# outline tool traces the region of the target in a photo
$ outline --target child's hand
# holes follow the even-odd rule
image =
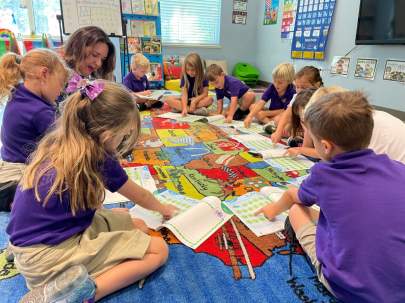
[[[185,110],[182,110],[181,115],[184,116],[182,117],[187,116],[187,109],[183,109]]]
[[[165,220],[167,220],[171,218],[177,213],[179,209],[176,207],[170,204],[165,204],[167,205],[162,205],[162,210],[160,212]]]
[[[230,116],[226,117],[224,122],[227,123],[232,123],[233,119],[233,117],[228,117]]]
[[[244,121],[244,126],[247,128],[249,128],[251,124],[252,120],[251,118],[247,117]]]
[[[281,140],[282,136],[282,133],[277,131],[277,130],[271,135],[271,139],[273,143],[277,143]]]
[[[256,216],[262,213],[267,219],[272,220],[278,215],[275,210],[274,205],[271,203],[270,203],[265,206],[257,211],[255,213]]]
[[[139,93],[139,94],[147,96],[152,94],[152,91],[151,90],[147,90],[145,91]]]
[[[301,149],[300,147],[296,147],[294,148],[289,148],[287,149],[285,154],[286,156],[295,157],[301,154]]]

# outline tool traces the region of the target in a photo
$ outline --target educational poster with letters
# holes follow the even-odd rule
[[[298,0],[284,0],[283,3],[283,9],[281,31],[281,38],[284,39],[291,39],[293,38],[295,23],[296,13],[298,2]]]
[[[374,80],[376,71],[377,59],[368,59],[358,58],[356,64],[354,75],[355,78],[359,78],[369,80]]]
[[[232,19],[232,23],[237,24],[244,24],[245,26],[247,19],[247,8],[248,0],[233,0],[233,6]]]
[[[109,36],[122,36],[123,32],[122,24],[120,0],[100,0],[96,1],[84,0],[61,0],[61,10],[63,18],[63,29],[65,34],[71,34],[79,28],[91,25],[101,27]]]
[[[265,25],[272,25],[277,23],[278,14],[279,4],[279,0],[265,0],[264,23],[263,21],[264,26]]]
[[[401,82],[405,83],[405,61],[391,60],[387,60],[384,72],[384,75],[383,79],[386,80]]]
[[[335,56],[332,61],[331,64],[331,68],[330,73],[333,75],[338,75],[347,76],[348,74],[349,66],[350,62],[350,58],[349,57]]]
[[[336,4],[336,0],[299,0],[298,3],[294,33],[291,48],[291,58],[294,59],[320,60],[324,60],[327,41],[329,30],[332,22],[333,14]]]

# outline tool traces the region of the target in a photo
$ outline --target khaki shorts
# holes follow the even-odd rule
[[[14,254],[16,267],[25,278],[28,288],[31,289],[42,285],[48,281],[57,274],[74,265],[83,264],[87,269],[91,277],[94,278],[126,260],[143,258],[149,246],[151,237],[139,230],[134,229],[131,218],[128,213],[120,213],[105,209],[96,211],[91,225],[81,234],[76,235],[55,246],[43,245],[36,245],[28,247],[17,247],[9,244]]]
[[[303,249],[309,257],[316,271],[319,280],[333,295],[333,293],[329,284],[324,276],[322,272],[322,264],[318,260],[316,254],[316,244],[315,246],[316,238],[316,224],[312,222],[307,224],[297,231],[296,236],[299,242]]]

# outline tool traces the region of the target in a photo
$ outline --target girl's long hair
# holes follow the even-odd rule
[[[72,34],[70,36],[64,48],[64,57],[69,67],[77,71],[78,64],[86,58],[87,54],[86,47],[92,47],[98,43],[105,43],[108,47],[108,51],[107,58],[103,62],[101,67],[95,72],[94,77],[107,80],[112,80],[112,74],[114,70],[116,57],[115,56],[115,48],[108,36],[101,28],[94,26],[86,26],[77,30]]]
[[[196,73],[194,85],[193,90],[194,95],[197,96],[202,93],[203,87],[204,75],[204,69],[202,61],[200,57],[197,53],[190,53],[185,57],[184,62],[182,68],[182,75],[184,82],[184,86],[187,91],[190,86],[187,75],[186,71],[186,67],[189,66],[193,69],[194,69]],[[192,96],[188,96],[189,99]]]
[[[56,194],[61,197],[66,190],[69,194],[71,211],[74,215],[78,210],[95,209],[100,206],[104,198],[104,185],[101,169],[107,155],[106,148],[106,141],[117,135],[125,135],[124,131],[131,127],[133,130],[130,135],[126,136],[116,152],[117,157],[127,150],[133,147],[139,134],[140,126],[139,112],[129,92],[119,84],[105,81],[103,91],[92,101],[87,97],[82,95],[80,91],[70,96],[67,100],[62,115],[57,121],[56,128],[42,139],[37,149],[32,156],[31,160],[24,173],[21,183],[24,190],[34,188],[36,199],[40,202],[47,203],[51,195]],[[46,197],[40,197],[39,190],[40,179],[52,176],[52,183]]]
[[[5,53],[0,59],[0,99],[6,96],[9,96],[11,92],[14,88],[21,80],[21,73],[19,64],[20,64],[21,57],[14,53]]]

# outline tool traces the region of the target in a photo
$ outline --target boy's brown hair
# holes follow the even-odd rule
[[[305,76],[312,85],[316,85],[317,84],[321,87],[324,85],[323,82],[319,69],[313,66],[306,66],[302,68],[295,74],[295,79],[297,79],[301,78]]]
[[[342,92],[329,94],[322,97],[312,104],[305,110],[305,123],[309,128],[312,134],[317,138],[331,141],[345,151],[352,151],[367,148],[370,142],[374,125],[373,116],[373,109],[364,94],[355,90],[354,92]]]
[[[207,68],[206,75],[207,79],[212,82],[213,81],[215,81],[217,77],[221,76],[224,73],[222,68],[218,65],[216,64],[212,64]]]

